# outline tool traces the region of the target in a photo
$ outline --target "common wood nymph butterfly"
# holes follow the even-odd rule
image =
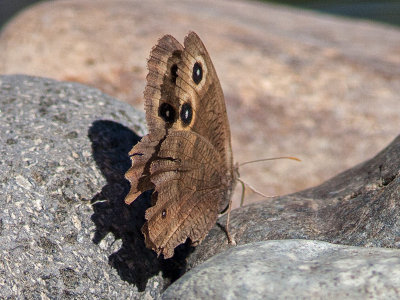
[[[216,222],[218,214],[228,206],[236,180],[236,173],[232,156],[230,131],[222,88],[207,50],[196,33],[190,32],[184,41],[184,47],[173,37],[169,35],[163,36],[152,49],[148,63],[147,85],[144,92],[146,117],[149,133],[129,152],[132,162],[132,166],[125,175],[132,187],[124,202],[131,204],[143,191],[154,189],[152,196],[152,205],[145,213],[146,222],[142,228],[147,248],[153,249],[158,255],[163,254],[165,259],[173,256],[175,247],[189,239],[195,245],[201,241]]]

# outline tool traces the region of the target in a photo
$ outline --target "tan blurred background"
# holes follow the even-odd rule
[[[17,14],[4,25],[0,34],[0,74],[21,73],[79,82],[95,87],[143,111],[143,92],[145,84],[146,64],[150,49],[163,34],[170,33],[181,41],[190,29],[199,34],[209,51],[224,90],[231,127],[234,157],[237,162],[284,155],[294,155],[302,159],[301,163],[284,160],[247,165],[240,170],[243,179],[267,195],[282,195],[314,186],[342,171],[373,156],[382,149],[399,133],[400,114],[400,31],[398,27],[363,20],[343,18],[302,9],[253,1],[209,1],[59,0],[35,4]],[[254,194],[248,193],[246,203],[263,200]],[[239,188],[235,195],[235,206],[241,193]]]

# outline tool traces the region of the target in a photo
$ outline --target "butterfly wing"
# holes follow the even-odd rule
[[[181,44],[173,37],[165,34],[151,50],[150,57],[147,64],[149,72],[146,78],[147,84],[144,92],[146,117],[149,133],[153,133],[163,129],[169,128],[176,122],[176,111],[179,106],[179,99],[175,96],[177,63],[181,60],[181,55],[183,48]]]
[[[178,97],[182,103],[190,103],[193,107],[193,122],[187,127],[204,137],[213,145],[221,156],[224,162],[224,166],[226,170],[232,170],[233,162],[231,146],[230,128],[226,111],[224,95],[216,72],[210,57],[204,45],[196,33],[190,32],[184,42],[185,49],[182,53],[182,58],[178,65],[177,91]]]
[[[154,187],[152,198],[153,206],[146,211],[145,217],[147,221],[142,230],[145,236],[146,245],[151,248],[159,254],[164,254],[164,259],[173,256],[175,247],[190,238],[193,243],[201,241],[215,223],[219,210],[215,202],[222,197],[227,188],[227,182],[224,175],[218,167],[222,162],[214,147],[204,138],[195,133],[186,131],[173,131],[156,147],[151,147],[152,143],[149,139],[153,138],[151,134],[145,137],[143,142],[138,143],[134,150],[133,157],[137,157],[148,165],[148,174],[145,175]],[[146,158],[140,155],[151,151],[155,154],[150,163],[145,162]],[[136,170],[135,166],[130,170]]]
[[[228,203],[234,182],[229,126],[222,91],[212,63],[204,46],[195,33],[191,33],[186,37],[184,48],[170,36],[163,37],[153,49],[150,56],[148,82],[145,92],[146,104],[146,116],[149,127],[149,134],[131,150],[132,166],[125,176],[131,183],[131,190],[126,199],[126,203],[130,203],[145,190],[155,189],[152,198],[152,207],[146,211],[146,222],[142,229],[147,246],[167,258],[171,257],[176,246],[184,242],[189,237],[193,243],[200,242],[214,224],[218,214]]]

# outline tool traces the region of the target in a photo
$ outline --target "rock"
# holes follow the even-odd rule
[[[398,294],[398,276],[394,276],[398,260],[393,260],[396,250],[354,248],[330,245],[313,241],[277,242],[243,245],[261,241],[283,239],[311,239],[349,245],[399,248],[399,210],[396,205],[399,197],[400,136],[375,157],[345,172],[317,187],[294,194],[251,205],[232,211],[230,230],[239,246],[229,250],[224,230],[217,224],[202,243],[194,249],[187,243],[178,247],[172,259],[164,260],[145,247],[140,229],[144,222],[144,213],[150,204],[149,193],[145,193],[128,207],[124,202],[129,186],[123,175],[130,166],[128,152],[145,132],[143,114],[97,90],[74,83],[59,82],[48,79],[18,75],[4,76],[0,77],[0,141],[3,146],[0,150],[0,291],[1,297],[37,298],[158,298],[167,287],[187,270],[191,269],[209,259],[219,259],[242,252],[254,263],[259,248],[277,249],[283,260],[282,248],[289,256],[301,244],[304,260],[309,252],[319,269],[304,269],[332,285],[328,272],[323,276],[325,261],[322,256],[312,256],[321,249],[335,266],[352,253],[362,253],[363,261],[342,271],[344,277],[362,267],[363,279],[371,272],[384,268],[388,271],[366,283],[377,287],[383,284],[389,288],[384,297]],[[383,289],[359,290],[360,283],[350,278],[337,281],[342,289],[349,282],[351,293],[378,295]],[[184,278],[164,294],[165,298],[187,291]],[[240,265],[241,270],[248,270],[252,274],[266,271],[259,262],[260,268],[246,268],[246,262]],[[253,283],[252,290],[256,295],[264,286],[263,278]],[[207,261],[204,265],[211,274],[218,274]],[[223,287],[225,294],[235,293],[237,284],[230,289]],[[343,258],[329,254],[336,251],[343,252]],[[271,266],[275,273],[280,274],[281,269]],[[363,267],[371,261],[377,261],[368,268]],[[225,216],[219,219],[220,225],[225,223]],[[313,285],[312,279],[301,283]],[[204,294],[213,290],[209,289],[200,289]],[[222,281],[216,285],[215,289],[222,288]],[[198,292],[198,287],[193,287],[191,292]],[[221,262],[221,270],[228,271]],[[280,285],[278,277],[273,284]]]
[[[399,176],[400,162],[400,135],[392,143],[373,158],[338,175],[319,186],[287,196],[279,197],[232,211],[230,225],[230,233],[239,245],[265,240],[294,239],[309,239],[356,246],[400,248],[400,206],[398,205],[400,197],[400,180]],[[228,248],[226,234],[218,227],[214,227],[202,243],[189,258],[188,269],[221,252]],[[220,224],[225,224],[226,216],[219,220]]]
[[[131,126],[140,135],[144,134],[143,116],[128,105],[115,100],[97,90],[73,83],[58,82],[48,79],[23,76],[0,76],[0,189],[0,297],[33,299],[44,298],[120,298],[157,297],[167,281],[161,275],[160,265],[153,252],[145,249],[143,239],[136,238],[142,225],[145,206],[142,200],[132,207],[126,206],[123,201],[129,184],[122,178],[130,163],[127,152],[139,138],[127,126]]]
[[[243,167],[240,172],[245,180],[268,195],[291,193],[319,184],[336,174],[373,156],[398,134],[400,119],[400,60],[398,48],[400,41],[400,29],[365,21],[351,20],[253,1],[147,1],[121,0],[98,1],[88,0],[65,0],[35,5],[12,20],[0,35],[0,73],[26,73],[89,84],[142,109],[142,93],[145,84],[146,62],[150,49],[162,34],[171,33],[181,41],[189,29],[198,32],[209,50],[225,92],[232,133],[235,160],[241,162],[267,157],[295,155],[304,160],[301,165],[288,161],[260,164]],[[245,201],[252,202],[261,198],[248,195]]]
[[[396,299],[400,297],[400,249],[366,248],[343,246],[316,241],[302,240],[284,240],[252,243],[235,247],[213,257],[200,266],[188,272],[166,290],[163,294],[163,299],[368,299]]]

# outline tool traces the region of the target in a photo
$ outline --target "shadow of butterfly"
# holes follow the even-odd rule
[[[144,92],[146,117],[149,133],[129,152],[132,162],[132,166],[125,175],[132,187],[124,202],[131,204],[142,192],[153,189],[152,205],[145,213],[146,221],[142,228],[147,248],[153,249],[158,255],[163,254],[165,259],[173,256],[175,247],[189,239],[195,245],[201,242],[217,220],[218,214],[228,206],[237,178],[237,168],[233,164],[230,131],[222,88],[207,50],[196,33],[190,32],[184,41],[184,47],[173,37],[169,35],[163,36],[152,49],[148,63],[147,85]]]

